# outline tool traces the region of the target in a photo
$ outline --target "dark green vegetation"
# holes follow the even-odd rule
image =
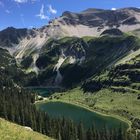
[[[3,74],[4,75],[8,77],[8,78],[13,80],[16,83],[20,85],[28,85],[28,82],[36,75],[33,73],[25,74],[22,70],[17,64],[15,58],[11,56],[7,50],[0,48],[0,70]],[[3,79],[5,78],[3,77],[2,77]]]
[[[95,77],[84,85],[83,86],[86,92],[86,88],[88,91],[88,87],[89,85],[89,90],[93,91],[97,91],[103,88],[109,87],[110,88],[115,91],[126,92],[139,93],[140,87],[140,55],[138,55],[133,58],[127,61],[123,64],[120,64],[114,67],[109,70],[104,71],[99,75]],[[91,83],[91,88],[90,86]]]
[[[22,62],[21,60],[21,67],[24,69],[28,69],[26,68],[30,67],[31,63],[32,65],[33,60],[32,56],[30,56],[26,57]]]
[[[137,51],[140,47],[139,43],[139,39],[135,36],[122,34],[123,35],[115,36],[109,36],[105,35],[101,37],[97,38],[86,37],[82,38],[72,37],[66,37],[62,39],[56,40],[50,39],[46,45],[44,45],[40,51],[39,57],[36,62],[37,67],[40,69],[39,74],[38,76],[30,79],[30,82],[28,82],[28,85],[53,85],[56,77],[57,72],[54,69],[56,65],[58,62],[60,56],[64,55],[65,56],[62,56],[66,58],[60,68],[60,72],[63,78],[61,83],[61,87],[62,86],[66,88],[71,88],[75,87],[81,83],[82,81],[94,76],[98,74],[107,68],[108,68],[112,66],[118,61],[129,54],[131,50],[132,51]],[[71,57],[76,60],[72,63],[70,63],[70,59]],[[23,67],[28,66],[28,62],[27,64]]]
[[[96,92],[103,90],[108,89],[115,93],[115,92],[122,93],[123,93],[125,97],[125,94],[129,94],[127,93],[137,96],[135,97],[137,101],[131,105],[135,106],[136,105],[134,104],[139,104],[140,84],[140,55],[135,55],[137,56],[133,56],[133,58],[127,61],[123,64],[119,64],[112,68],[108,70],[104,71],[99,75],[88,81],[84,83],[82,87],[85,92],[92,92],[93,94]],[[126,109],[124,110],[125,116],[126,117],[132,122],[132,127],[136,128],[140,128],[140,124],[139,123],[140,119],[136,117],[137,116],[133,111],[128,109],[126,105]],[[135,112],[137,112],[135,107],[134,108]],[[112,101],[113,103],[113,100]]]
[[[73,105],[65,103],[59,102],[50,102],[48,103],[39,103],[37,104],[37,108],[42,110],[48,113],[51,117],[58,118],[64,116],[65,118],[69,118],[71,119],[78,124],[81,121],[83,123],[84,127],[89,128],[93,125],[92,124],[91,122],[93,122],[95,127],[97,130],[101,130],[105,125],[108,130],[115,129],[119,129],[121,124],[125,131],[128,127],[128,126],[125,122],[121,122],[121,121],[111,117],[107,116],[103,116],[98,114],[94,112],[92,112],[86,109]]]

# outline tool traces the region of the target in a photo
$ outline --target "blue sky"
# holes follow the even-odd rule
[[[48,23],[49,20],[59,16],[65,11],[69,11],[78,12],[84,10],[88,8],[97,8],[110,9],[114,8],[131,7],[140,7],[140,0],[0,0],[0,30],[1,30],[9,26],[13,26],[17,28],[22,28],[26,27],[28,28],[35,27],[39,27]]]

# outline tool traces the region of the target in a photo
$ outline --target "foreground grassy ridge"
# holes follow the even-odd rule
[[[99,112],[109,115],[114,116],[127,122],[130,124],[131,124],[129,120],[132,118],[130,117],[135,117],[140,118],[140,108],[139,110],[140,105],[140,101],[138,100],[137,99],[138,94],[133,93],[125,93],[125,94],[118,92],[113,92],[113,91],[108,89],[104,89],[92,94],[93,93],[83,93],[83,91],[78,88],[62,93],[57,93],[51,96],[50,98],[53,102],[54,100],[61,101],[72,103],[85,107],[88,109]]]
[[[0,118],[0,140],[50,140],[52,139],[48,137],[33,131],[29,130],[28,130],[25,128],[21,126],[11,123]]]

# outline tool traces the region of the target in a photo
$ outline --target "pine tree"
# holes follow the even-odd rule
[[[82,122],[80,122],[78,128],[78,139],[81,140],[85,140],[85,133],[84,128]]]

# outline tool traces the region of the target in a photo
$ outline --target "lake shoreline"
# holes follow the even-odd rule
[[[34,104],[37,104],[35,105],[44,103],[57,102],[64,103],[74,105],[78,107],[84,108],[85,109],[89,111],[97,114],[102,116],[109,117],[120,120],[121,121],[127,124],[128,126],[127,130],[128,132],[131,128],[131,123],[132,125],[131,121],[127,120],[127,119],[122,117],[118,115],[112,114],[107,114],[104,112],[102,112],[98,110],[94,110],[88,107],[87,105],[81,104],[77,102],[62,100],[55,100],[57,99],[49,100],[50,99],[46,100],[39,101]]]

